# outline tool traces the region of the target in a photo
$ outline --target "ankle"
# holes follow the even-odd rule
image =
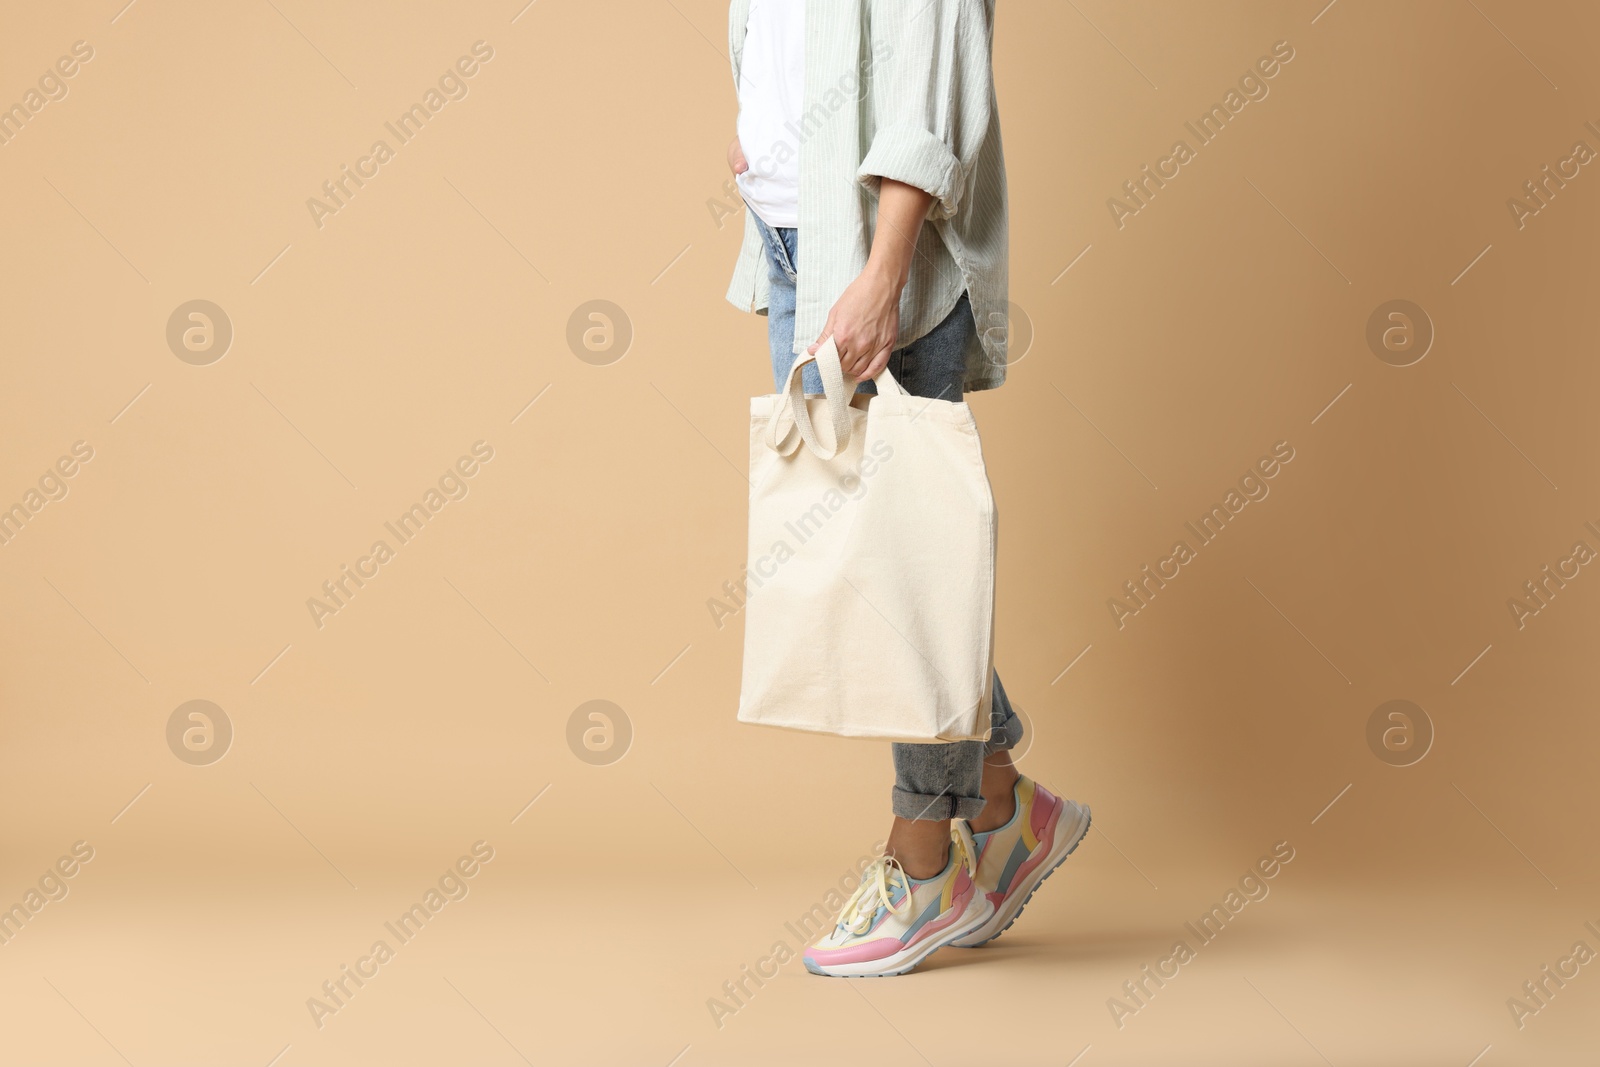
[[[950,844],[949,821],[923,820],[907,820],[896,818],[885,848],[885,854],[896,859],[909,877],[920,880],[933,877],[944,871],[949,862]]]
[[[982,788],[985,804],[978,815],[969,821],[969,829],[976,833],[992,831],[1004,825],[1012,819],[1016,810],[1016,786],[1021,776],[1007,754],[1003,753],[999,762],[986,762],[983,773]]]
[[[901,864],[908,877],[920,881],[933,878],[945,870],[949,862],[949,846],[947,843],[941,852],[913,854],[891,853]]]
[[[1009,822],[1015,813],[1016,805],[1014,791],[1008,790],[1001,795],[988,799],[978,816],[969,821],[969,829],[975,833],[988,832],[999,828]]]

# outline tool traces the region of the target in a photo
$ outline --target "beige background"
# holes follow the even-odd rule
[[[1009,935],[981,953],[945,952],[897,983],[822,982],[791,963],[718,1027],[706,1003],[758,959],[886,829],[887,747],[757,731],[735,724],[741,625],[714,626],[706,603],[742,568],[746,397],[769,387],[763,323],[722,303],[741,218],[716,221],[735,109],[717,0],[424,4],[116,1],[19,7],[0,36],[0,101],[17,100],[80,39],[95,55],[0,153],[4,209],[0,504],[17,503],[77,440],[95,454],[0,552],[4,689],[0,902],[9,907],[79,840],[95,855],[0,951],[0,1061],[8,1064],[811,1063],[847,1057],[906,1064],[1567,1064],[1595,1045],[1600,978],[1589,965],[1519,1030],[1505,1002],[1598,925],[1593,703],[1600,580],[1587,567],[1519,631],[1506,602],[1598,525],[1592,305],[1600,179],[1589,165],[1519,230],[1505,202],[1600,123],[1596,12],[1583,3],[1001,3],[994,47],[1012,193],[1014,337],[1033,336],[1004,389],[973,398],[1001,514],[998,666],[1035,730],[1025,769],[1095,808],[1095,832]],[[1105,604],[1280,439],[1297,452],[1271,488],[1121,631]],[[1297,850],[1271,889],[1119,1030],[1106,1004],[1278,840]],[[1213,144],[1119,231],[1105,204],[1281,39],[1296,55]],[[495,857],[320,1030],[305,1005],[479,839]],[[305,204],[480,39],[494,58],[320,230]],[[305,605],[480,439],[495,457],[320,630]],[[1364,341],[1373,309],[1402,297],[1425,308],[1438,335],[1420,363],[1387,366]],[[1420,704],[1437,735],[1421,763],[1390,767],[1367,747],[1367,718],[1390,698]],[[191,766],[167,747],[167,719],[194,698],[220,705],[236,733],[221,761]],[[217,303],[235,331],[224,358],[196,367],[167,347],[168,317],[195,298]],[[593,767],[568,749],[568,718],[589,699],[614,701],[632,725],[624,759]],[[592,366],[567,347],[568,317],[595,298],[623,308],[634,336],[620,361]]]

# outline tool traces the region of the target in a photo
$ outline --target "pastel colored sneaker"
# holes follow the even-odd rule
[[[906,974],[937,950],[985,925],[993,912],[988,897],[977,891],[972,878],[976,855],[970,831],[958,823],[952,825],[952,842],[946,870],[928,879],[911,879],[895,858],[880,855],[863,874],[862,881],[843,908],[834,929],[804,952],[803,963],[810,973],[839,977],[876,977]]]
[[[976,947],[996,938],[1013,923],[1037,888],[1075,849],[1088,830],[1091,820],[1090,807],[1058,797],[1026,776],[1020,776],[1014,788],[1015,810],[1010,821],[995,830],[972,834],[978,857],[975,882],[994,908],[991,916],[971,933],[952,942],[959,947]]]

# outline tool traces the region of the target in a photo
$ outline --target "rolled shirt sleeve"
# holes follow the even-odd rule
[[[857,179],[875,194],[881,178],[888,178],[920,188],[936,198],[929,214],[949,220],[960,210],[972,170],[989,129],[992,85],[989,21],[985,0],[869,0],[871,31],[878,56],[872,71],[869,92],[870,113],[875,126],[867,153],[857,171]]]

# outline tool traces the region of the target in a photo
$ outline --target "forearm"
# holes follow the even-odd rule
[[[893,286],[896,293],[903,289],[908,280],[920,230],[934,200],[931,194],[917,187],[885,177],[880,184],[876,227],[865,273],[875,274]]]
[[[910,275],[917,239],[935,197],[915,186],[885,178],[880,183],[877,219],[867,265],[833,305],[821,336],[808,350],[814,354],[830,335],[836,343],[843,372],[853,379],[872,378],[888,364],[899,329],[899,300]]]

